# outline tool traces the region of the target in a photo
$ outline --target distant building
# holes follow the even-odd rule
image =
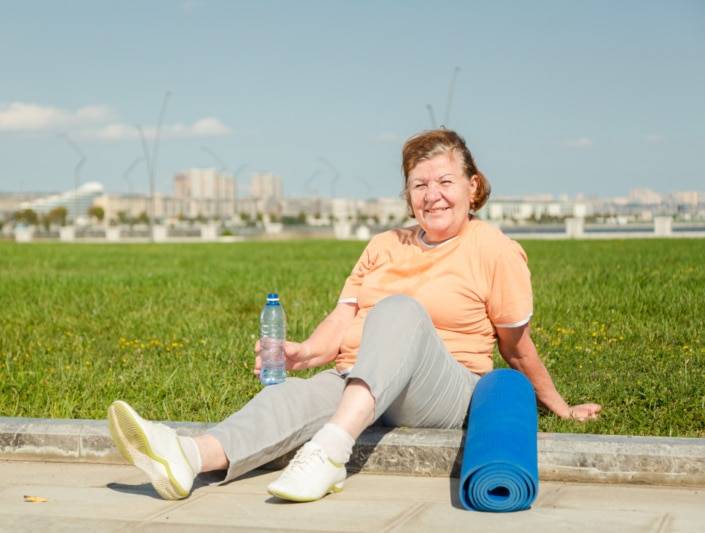
[[[230,218],[236,211],[237,193],[235,179],[231,175],[219,174],[214,168],[193,168],[176,174],[173,179],[174,193],[174,199],[180,206],[182,216],[193,218],[200,216],[208,218]]]
[[[280,203],[284,197],[283,192],[283,186],[281,177],[270,173],[259,173],[251,176],[250,187],[250,197],[262,201],[267,201],[272,199]]]
[[[398,198],[375,198],[365,199],[314,197],[299,197],[295,198],[285,198],[282,203],[282,215],[290,217],[305,215],[307,223],[314,225],[327,224],[331,222],[348,222],[352,223],[367,222],[377,224],[400,224],[408,218],[408,212],[405,200]]]
[[[674,192],[670,195],[674,201],[674,203],[684,205],[692,206],[696,206],[700,204],[705,204],[705,193],[701,193],[694,191],[681,191],[679,192]]]
[[[149,213],[149,197],[141,194],[106,194],[96,199],[96,205],[102,207],[104,211],[106,221],[118,221],[122,215],[129,219],[135,219],[143,213]]]
[[[382,197],[364,201],[361,206],[359,213],[363,217],[372,219],[382,224],[398,224],[408,218],[408,208],[404,199],[397,197]]]
[[[479,215],[483,218],[498,222],[511,220],[517,222],[539,221],[549,219],[562,219],[572,217],[583,218],[592,214],[592,206],[591,202],[563,199],[557,200],[542,196],[540,197],[501,197],[493,198],[480,210]]]
[[[629,203],[633,203],[652,205],[657,205],[662,203],[663,199],[662,195],[649,189],[643,188],[631,190],[628,196]]]
[[[144,214],[148,215],[153,207],[155,220],[160,221],[176,220],[185,212],[184,202],[171,196],[167,196],[161,193],[155,193],[153,204],[149,196],[133,194],[106,194],[95,199],[95,205],[103,208],[105,213],[105,220],[109,222],[118,222],[122,218],[135,219]]]
[[[36,193],[0,193],[0,219],[8,219],[14,213],[20,210],[20,205],[27,203],[47,195],[48,194]]]
[[[331,212],[331,201],[329,198],[317,197],[297,197],[293,198],[285,198],[282,203],[282,216],[297,217],[303,213],[306,217],[321,218],[328,218]]]
[[[284,198],[282,181],[281,177],[270,173],[259,173],[252,176],[249,189],[250,197],[243,200],[240,207],[240,211],[248,214],[251,216],[255,216],[260,213],[272,216],[281,216],[283,211],[283,202]]]
[[[23,202],[19,205],[19,209],[31,209],[39,214],[45,214],[58,207],[63,207],[67,209],[68,217],[71,220],[76,221],[82,218],[87,219],[87,211],[94,204],[95,200],[103,194],[103,186],[97,182],[87,182],[76,189]]]

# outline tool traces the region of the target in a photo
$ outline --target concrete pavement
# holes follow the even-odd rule
[[[466,531],[539,531],[543,533],[579,531],[652,532],[696,532],[705,530],[705,488],[606,484],[542,482],[538,499],[530,511],[507,514],[489,514],[465,511],[459,508],[456,497],[457,479],[445,477],[414,477],[368,474],[350,476],[343,492],[313,503],[295,504],[282,502],[268,495],[264,488],[277,474],[273,472],[260,472],[224,485],[208,485],[217,478],[202,478],[189,499],[175,502],[161,500],[141,472],[134,467],[123,465],[0,461],[0,531],[113,531],[132,530],[159,531],[167,529],[182,531],[429,531],[439,532]],[[38,496],[48,499],[43,503],[26,503],[24,495]]]
[[[350,467],[363,473],[350,476],[343,492],[313,503],[291,504],[269,497],[264,488],[278,474],[264,470],[225,485],[213,485],[217,477],[202,477],[190,498],[177,502],[162,501],[139,470],[124,463],[111,441],[105,421],[0,418],[0,531],[108,531],[173,529],[191,531],[213,530],[250,531],[455,531],[535,531],[705,532],[705,439],[556,434],[538,434],[540,494],[531,511],[509,514],[487,514],[464,511],[457,502],[457,479],[448,475],[457,470],[464,432],[457,430],[441,430],[369,428],[356,443]],[[180,434],[191,435],[203,432],[208,424],[170,423]],[[25,502],[24,495],[47,498],[42,504]],[[274,468],[286,465],[285,457],[266,466]]]

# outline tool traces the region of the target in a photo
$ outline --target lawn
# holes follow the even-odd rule
[[[131,402],[147,417],[156,419],[218,421],[242,405],[261,388],[252,372],[258,314],[267,292],[278,289],[289,318],[290,338],[301,341],[335,304],[340,287],[365,244],[360,242],[292,241],[194,245],[0,244],[0,416],[103,418],[108,404],[117,397]],[[663,240],[589,241],[523,241],[530,259],[535,294],[534,339],[560,391],[571,402],[597,401],[605,406],[601,420],[582,425],[542,413],[539,429],[546,431],[705,437],[705,348],[703,340],[705,302],[705,244],[702,240]]]

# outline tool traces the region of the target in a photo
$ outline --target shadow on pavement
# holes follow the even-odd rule
[[[463,426],[464,430],[460,445],[457,452],[449,479],[450,502],[453,508],[462,510],[466,510],[461,503],[458,491],[459,491],[459,481],[462,459],[466,439],[467,435],[466,426]]]
[[[449,480],[449,496],[452,507],[458,509],[462,510],[466,510],[461,503],[458,492],[459,490],[459,479],[452,476]]]
[[[156,499],[162,499],[160,496],[149,482],[138,484],[131,484],[115,482],[110,482],[105,487],[109,489],[118,492],[129,494],[137,494],[147,496]],[[192,491],[214,484],[221,483],[225,476],[225,471],[217,471],[198,475],[194,481]]]
[[[107,488],[114,491],[129,494],[137,494],[151,497],[152,498],[161,500],[162,499],[152,486],[151,483],[133,484],[120,483],[116,482],[111,482],[106,485]]]

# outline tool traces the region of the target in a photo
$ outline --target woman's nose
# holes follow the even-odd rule
[[[440,196],[440,186],[434,182],[430,182],[427,187],[425,197],[426,202],[436,201]]]

